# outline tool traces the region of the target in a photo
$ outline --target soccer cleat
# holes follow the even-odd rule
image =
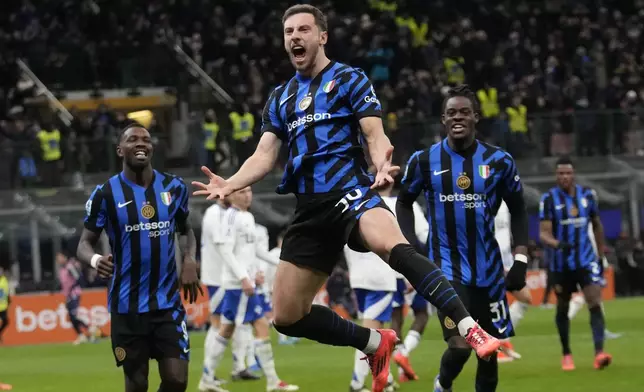
[[[244,381],[255,380],[259,380],[261,377],[253,373],[248,369],[245,369],[233,374],[232,375],[232,380],[235,381]]]
[[[406,377],[406,381],[411,381],[418,380],[418,377],[411,366],[410,361],[409,363],[409,358],[399,353],[396,353],[393,358],[396,363],[403,371]]]
[[[202,377],[198,385],[198,390],[201,392],[228,392],[227,390],[222,387],[221,388],[221,383],[219,380],[215,379],[211,380],[207,379],[204,377]]]
[[[447,389],[443,388],[440,383],[439,380],[439,376],[437,375],[434,381],[434,385],[433,392],[452,392],[452,390],[451,388]]]
[[[501,341],[501,346],[499,354],[499,360],[501,357],[501,353],[513,359],[521,359],[521,355],[517,352],[515,351],[513,346],[510,340],[506,339]]]
[[[403,372],[399,374],[399,379],[398,379],[401,384],[409,381],[413,381],[414,380],[410,380],[404,372]]]
[[[500,341],[490,335],[477,324],[470,328],[466,337],[465,338],[466,342],[474,349],[478,357],[483,359],[487,359],[499,349],[501,345]]]
[[[389,329],[377,329],[381,336],[380,344],[375,353],[369,354],[362,358],[363,360],[367,360],[372,374],[372,392],[383,392],[388,385],[389,365],[392,353],[396,345],[400,342],[394,330]]]
[[[497,353],[497,362],[500,363],[504,363],[511,362],[515,359],[513,357],[505,353],[506,352],[502,350]]]
[[[606,328],[604,333],[606,341],[607,340],[617,339],[620,338],[622,335],[622,333],[616,333],[612,332],[607,329]]]
[[[350,386],[349,391],[350,392],[369,392],[371,391],[363,386],[362,388],[354,388]]]
[[[86,343],[89,341],[88,337],[82,334],[79,334],[77,338],[72,344],[75,345],[79,345],[85,343]]]
[[[289,384],[283,381],[281,381],[275,386],[271,387],[267,387],[267,392],[273,392],[280,391],[291,392],[298,391],[300,386]]]
[[[561,365],[563,371],[571,371],[575,370],[575,367],[573,359],[571,354],[567,354],[562,358]]]
[[[599,352],[601,353],[596,354],[594,361],[594,368],[598,370],[601,370],[605,368],[611,364],[612,360],[612,356],[609,354],[603,352]]]
[[[0,391],[11,391],[13,389],[12,385],[0,383]]]

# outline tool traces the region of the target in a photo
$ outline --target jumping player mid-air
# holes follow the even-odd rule
[[[282,181],[277,190],[279,194],[296,193],[297,201],[294,219],[285,236],[273,294],[275,330],[290,336],[303,337],[326,344],[353,347],[366,353],[373,375],[376,392],[382,391],[387,383],[390,356],[399,339],[393,331],[364,328],[340,317],[329,308],[312,304],[313,299],[339,259],[347,241],[353,250],[374,252],[407,278],[417,291],[454,320],[460,333],[482,358],[497,352],[500,342],[486,333],[468,313],[452,287],[434,263],[416,252],[401,233],[394,216],[374,189],[394,181],[390,173],[400,168],[391,165],[393,148],[383,129],[380,103],[369,80],[361,70],[327,59],[324,48],[328,38],[326,17],[320,10],[310,5],[296,5],[287,9],[282,19],[285,48],[297,72],[292,79],[272,92],[264,109],[261,138],[255,152],[232,177],[226,180],[203,168],[209,183],[193,182],[198,189],[194,195],[207,195],[209,199],[222,198],[262,179],[273,169],[282,143],[288,143],[289,158]],[[368,167],[363,147],[368,148],[370,158],[377,169],[376,179],[367,172]]]
[[[146,391],[148,386],[149,358],[158,360],[161,383],[160,392],[181,392],[186,390],[188,379],[188,366],[190,347],[186,323],[186,313],[182,303],[179,289],[183,287],[185,296],[192,304],[201,291],[195,258],[196,240],[188,218],[188,189],[180,178],[153,170],[151,163],[153,146],[149,132],[140,124],[131,124],[124,128],[118,138],[117,153],[123,162],[123,170],[95,189],[86,204],[85,226],[77,250],[78,259],[98,270],[99,276],[110,279],[108,305],[111,315],[111,333],[112,347],[117,366],[124,366],[125,392]],[[104,229],[109,237],[112,254],[102,255],[93,252]],[[181,275],[177,274],[175,255],[175,237],[178,233],[182,260]]]
[[[479,104],[473,92],[465,85],[450,90],[443,103],[442,122],[446,128],[447,138],[427,149],[414,153],[408,163],[396,207],[398,219],[408,239],[414,237],[414,218],[412,205],[421,192],[426,193],[430,231],[428,242],[430,257],[439,262],[443,272],[470,312],[487,331],[497,338],[504,339],[514,335],[514,330],[508,312],[506,291],[518,291],[524,287],[527,264],[528,223],[521,182],[513,158],[504,150],[475,140],[475,127],[479,117]],[[458,376],[470,355],[471,348],[458,332],[456,322],[439,307],[438,314],[448,346],[441,360],[440,372],[434,383],[434,391],[451,391],[452,382]],[[494,236],[494,219],[502,200],[506,202],[511,213],[513,238],[515,243],[515,262],[505,277],[499,247]],[[489,361],[479,359],[476,377],[476,390],[482,392],[495,391],[498,381],[497,356],[493,355]]]
[[[612,356],[603,351],[605,336],[605,321],[602,306],[601,288],[603,281],[604,236],[602,223],[599,217],[597,198],[594,190],[576,184],[574,178],[574,167],[571,160],[565,157],[559,159],[556,166],[556,179],[557,185],[542,196],[540,206],[540,239],[547,249],[554,289],[557,298],[556,323],[562,347],[562,369],[567,372],[575,369],[569,342],[570,322],[568,312],[572,294],[581,288],[590,312],[590,321],[595,349],[594,367],[601,370],[611,364]],[[588,232],[588,226],[592,223],[598,253],[595,254]]]

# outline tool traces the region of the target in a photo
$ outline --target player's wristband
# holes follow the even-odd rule
[[[514,258],[515,261],[517,261],[528,264],[528,259],[526,255],[520,254],[516,254]]]
[[[101,259],[102,255],[98,254],[94,254],[91,259],[90,263],[93,268],[96,269],[97,269],[98,261]]]

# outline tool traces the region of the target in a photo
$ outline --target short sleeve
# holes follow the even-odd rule
[[[504,194],[507,195],[513,193],[517,193],[523,190],[520,178],[516,164],[513,158],[507,153],[504,159],[505,165],[505,170],[503,174],[503,178]]]
[[[416,151],[410,158],[407,164],[401,184],[400,194],[406,197],[411,197],[414,201],[424,188],[424,184],[423,173],[421,169],[421,156],[424,151]]]
[[[354,70],[351,78],[348,83],[349,87],[348,96],[352,112],[358,120],[365,117],[381,117],[382,107],[381,109],[381,104],[377,97],[373,86],[362,70]]]
[[[263,109],[261,131],[262,133],[267,132],[273,133],[283,141],[287,141],[287,136],[285,132],[284,127],[278,113],[279,109],[278,91],[282,90],[278,88],[271,93]]]
[[[542,195],[539,206],[539,219],[542,221],[552,221],[552,209],[553,205],[552,198],[549,192]]]
[[[84,220],[84,227],[92,232],[99,233],[103,230],[106,224],[107,217],[105,197],[102,186],[97,186],[90,196],[85,205],[86,214]]]
[[[595,218],[599,213],[598,200],[596,191],[594,189],[590,189],[588,193],[587,199],[588,203],[588,214],[591,218]]]
[[[186,185],[183,181],[179,179],[180,185],[178,188],[178,208],[175,215],[175,220],[182,233],[186,230],[184,230],[189,214],[189,191]]]

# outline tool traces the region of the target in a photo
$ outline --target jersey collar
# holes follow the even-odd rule
[[[447,137],[445,138],[444,138],[442,143],[444,148],[449,154],[454,156],[458,156],[462,158],[474,155],[476,152],[478,148],[479,144],[478,140],[475,139],[471,146],[470,146],[466,149],[463,151],[455,151],[450,148]]]
[[[321,77],[321,76],[335,65],[335,61],[331,60],[330,60],[329,64],[322,69],[314,78]],[[299,82],[308,82],[312,80],[313,78],[306,76],[301,75],[299,72],[296,72],[296,77]]]

